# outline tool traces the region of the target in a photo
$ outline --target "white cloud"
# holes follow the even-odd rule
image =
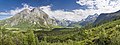
[[[88,8],[90,8],[85,10],[91,11],[95,14],[96,13],[100,14],[101,13],[108,13],[115,12],[119,10],[120,10],[120,0],[80,0],[75,3],[77,3],[81,5],[84,5],[88,7]],[[91,15],[89,13],[86,15]],[[96,8],[96,9],[95,10],[95,8]]]
[[[74,21],[79,21],[83,19],[84,18],[83,15],[84,17],[82,10],[80,11],[74,10],[70,12],[69,11],[59,10],[53,10],[55,11],[51,10],[51,6],[49,5],[47,6],[43,6],[39,8],[41,9],[45,12],[51,17],[54,17],[60,20],[64,19]]]
[[[99,11],[95,10],[93,12],[93,9],[84,10],[80,9],[76,9],[71,11],[57,10],[53,10],[55,11],[51,10],[51,6],[49,5],[47,6],[43,6],[39,8],[41,9],[49,15],[50,17],[54,17],[60,20],[64,19],[74,21],[81,21],[81,20],[86,18],[87,16],[92,15],[93,15]]]
[[[14,10],[12,10],[4,12],[0,12],[0,15],[14,15],[20,12],[25,9],[29,9],[30,10],[34,8],[35,7],[30,6],[26,4],[22,4],[23,6],[23,8],[17,8]]]
[[[20,12],[25,9],[33,10],[31,9],[35,8],[26,4],[22,4],[23,6],[23,8],[17,8],[14,10],[10,10],[10,14],[14,15]]]
[[[88,8],[89,9],[81,10],[83,9],[78,9],[72,10],[72,12],[62,10],[58,10],[52,11],[50,7],[52,6],[44,6],[40,8],[43,8],[43,12],[44,11],[51,16],[55,17],[59,19],[65,19],[75,21],[79,21],[86,18],[87,16],[96,14],[97,12],[97,14],[106,13],[116,12],[116,11],[120,10],[120,0],[80,0],[75,3],[77,3],[81,5],[87,6]]]
[[[0,15],[9,15],[9,13],[5,12],[0,12]]]

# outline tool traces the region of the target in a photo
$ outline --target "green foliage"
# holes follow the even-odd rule
[[[28,31],[28,29],[25,31],[18,30],[14,29],[14,30],[9,29],[9,30],[3,27],[0,27],[0,38],[1,42],[0,40],[0,45],[120,45],[120,39],[119,41],[120,37],[120,20],[115,21],[111,22],[101,25],[101,26],[94,27],[90,26],[90,27],[88,25],[88,28],[90,28],[90,29],[81,28],[76,28],[64,29],[60,29],[65,31],[58,31],[54,30],[50,31],[43,31],[45,30],[41,31],[37,31],[31,30],[31,27]],[[71,30],[73,31],[70,31]]]

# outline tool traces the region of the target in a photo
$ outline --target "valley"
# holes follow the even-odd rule
[[[89,44],[94,45],[102,45],[111,44],[109,45],[119,44],[119,40],[118,40],[120,36],[119,37],[120,33],[120,29],[119,29],[120,27],[117,25],[120,25],[120,20],[117,20],[115,21],[103,24],[100,26],[95,27],[93,28],[87,29],[87,30],[83,28],[84,29],[80,28],[66,29],[67,30],[73,30],[71,31],[34,31],[29,29],[25,30],[13,29],[15,30],[11,29],[13,30],[9,29],[9,30],[5,28],[1,27],[0,29],[0,33],[3,33],[1,34],[0,35],[3,37],[1,38],[0,39],[5,43],[0,43],[0,44],[4,45],[6,44],[13,45],[17,44],[24,45],[85,45]],[[10,41],[5,41],[8,40]],[[20,42],[22,43],[19,43]]]

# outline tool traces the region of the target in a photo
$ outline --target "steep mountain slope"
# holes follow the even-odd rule
[[[55,21],[53,19],[49,18],[49,16],[44,12],[38,8],[35,8],[31,10],[27,9],[24,10],[10,18],[2,21],[0,23],[1,26],[5,25],[7,27],[11,27],[24,28],[32,27],[39,28],[49,28],[57,25]]]
[[[97,19],[98,15],[99,14],[95,14],[93,15],[89,15],[85,20],[80,23],[80,25],[84,26],[90,23],[92,23]]]
[[[100,14],[96,20],[95,19],[94,25],[98,25],[108,22],[115,20],[116,20],[120,19],[120,11],[116,11],[118,12],[110,13],[104,13]]]

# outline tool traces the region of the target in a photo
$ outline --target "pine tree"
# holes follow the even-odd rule
[[[36,45],[36,41],[35,36],[32,30],[28,30],[27,33],[28,38],[27,41],[28,39],[28,44],[31,45]]]

